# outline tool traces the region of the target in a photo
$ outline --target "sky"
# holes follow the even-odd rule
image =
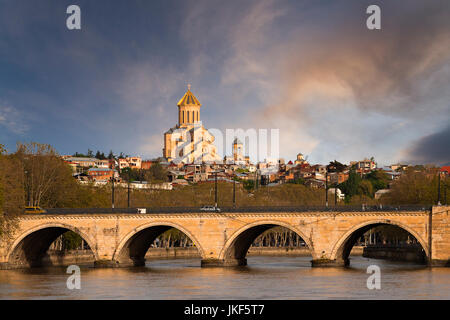
[[[414,163],[449,164],[450,158],[450,0],[394,1],[248,0],[244,1],[186,0],[119,0],[115,1],[55,0],[0,0],[0,143],[14,152],[16,143],[33,141],[52,145],[61,154],[85,153],[89,149],[154,158],[162,155],[163,133],[177,123],[177,104],[190,82],[192,91],[202,104],[201,115],[204,126],[209,129],[279,129],[281,158],[292,161],[300,151],[313,163],[327,163],[335,159],[345,163],[373,156],[380,166],[401,162]],[[381,30],[368,30],[366,7],[376,3],[381,9]],[[67,6],[77,4],[81,10],[81,30],[67,30]]]

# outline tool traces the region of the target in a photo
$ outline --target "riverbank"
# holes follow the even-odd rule
[[[369,246],[364,248],[362,256],[364,257],[378,259],[384,259],[394,261],[403,261],[419,263],[426,263],[426,256],[424,252],[420,246],[399,247],[393,246],[381,246]]]
[[[48,251],[42,262],[46,265],[56,265],[85,264],[94,263],[94,256],[90,250],[73,250],[68,252]],[[149,249],[145,257],[147,260],[189,258],[201,258],[196,247],[176,247],[174,248],[153,248]],[[296,257],[294,256],[303,257],[310,256],[310,250],[306,247],[251,247],[248,252],[247,256],[263,256]],[[363,247],[359,247],[355,246],[352,250],[351,255],[360,256],[363,254]]]

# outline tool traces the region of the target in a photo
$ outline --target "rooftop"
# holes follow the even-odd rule
[[[201,106],[200,102],[198,100],[193,94],[190,90],[190,85],[188,85],[188,89],[184,95],[179,101],[177,104],[177,106],[181,107],[182,106]]]

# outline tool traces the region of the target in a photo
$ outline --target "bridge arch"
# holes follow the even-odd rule
[[[126,235],[123,238],[115,250],[113,256],[113,261],[121,266],[140,266],[145,265],[145,255],[148,250],[155,239],[166,231],[170,229],[174,228],[182,232],[191,239],[198,251],[200,256],[204,259],[204,251],[202,246],[194,235],[188,230],[182,226],[176,223],[164,221],[155,222],[144,224],[134,229]]]
[[[314,260],[315,258],[315,254],[313,245],[309,238],[300,230],[291,224],[276,220],[263,220],[248,224],[235,231],[225,243],[219,255],[219,260],[225,261],[225,266],[228,261],[236,261],[236,264],[241,265],[245,265],[246,261],[245,257],[251,245],[256,238],[264,232],[275,227],[283,227],[298,234],[306,244]]]
[[[366,232],[375,227],[383,225],[390,225],[398,227],[406,231],[414,237],[420,244],[425,253],[427,261],[429,258],[429,249],[426,241],[413,229],[407,225],[397,221],[388,219],[378,219],[364,222],[353,227],[349,230],[342,236],[339,239],[334,245],[331,252],[330,259],[339,263],[343,262],[345,265],[349,265],[349,258],[350,252],[356,241]]]
[[[35,267],[42,265],[42,259],[52,242],[56,240],[61,235],[68,231],[72,231],[82,237],[90,247],[96,261],[98,256],[95,244],[97,243],[91,239],[89,235],[85,233],[78,228],[64,223],[55,223],[44,223],[27,230],[18,236],[15,240],[9,247],[7,254],[7,261],[10,266],[24,266]]]

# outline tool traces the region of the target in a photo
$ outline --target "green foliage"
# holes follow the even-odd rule
[[[161,164],[157,162],[153,164],[152,165],[148,171],[148,173],[146,177],[147,181],[158,182],[168,181],[167,180],[167,170],[163,168]]]
[[[368,180],[365,179],[361,181],[358,186],[358,194],[363,195],[370,196],[368,197],[373,197],[374,195],[372,183]]]
[[[22,168],[17,158],[13,155],[8,155],[2,144],[0,147],[0,237],[9,237],[17,226],[17,217],[22,211],[24,207],[23,173]]]
[[[335,161],[330,162],[328,166],[327,167],[328,172],[340,172],[344,171],[347,167],[347,166],[335,160]]]
[[[253,180],[244,180],[243,184],[245,189],[248,191],[250,191],[254,189],[255,185],[255,181]]]
[[[349,173],[349,178],[344,182],[338,185],[338,188],[344,193],[346,197],[346,201],[347,201],[353,196],[359,194],[360,191],[359,186],[362,180],[359,174],[353,169],[351,169]]]
[[[397,180],[392,183],[391,188],[391,192],[385,196],[383,201],[389,204],[418,204],[431,205],[437,203],[438,195],[438,180],[437,169],[432,169],[420,171],[413,168],[408,168],[404,174]],[[449,193],[445,186],[450,186],[450,178],[441,179],[441,203],[449,203],[450,197]]]
[[[381,189],[385,189],[388,187],[389,179],[388,175],[383,171],[381,170],[374,170],[366,175],[365,178],[366,179],[371,183],[373,187],[373,191],[375,192]]]
[[[305,180],[302,178],[299,178],[289,181],[289,183],[297,184],[301,184],[303,185],[305,184]]]
[[[63,247],[66,250],[73,250],[77,249],[81,246],[82,242],[82,240],[81,236],[76,233],[72,231],[68,231],[62,235]]]

